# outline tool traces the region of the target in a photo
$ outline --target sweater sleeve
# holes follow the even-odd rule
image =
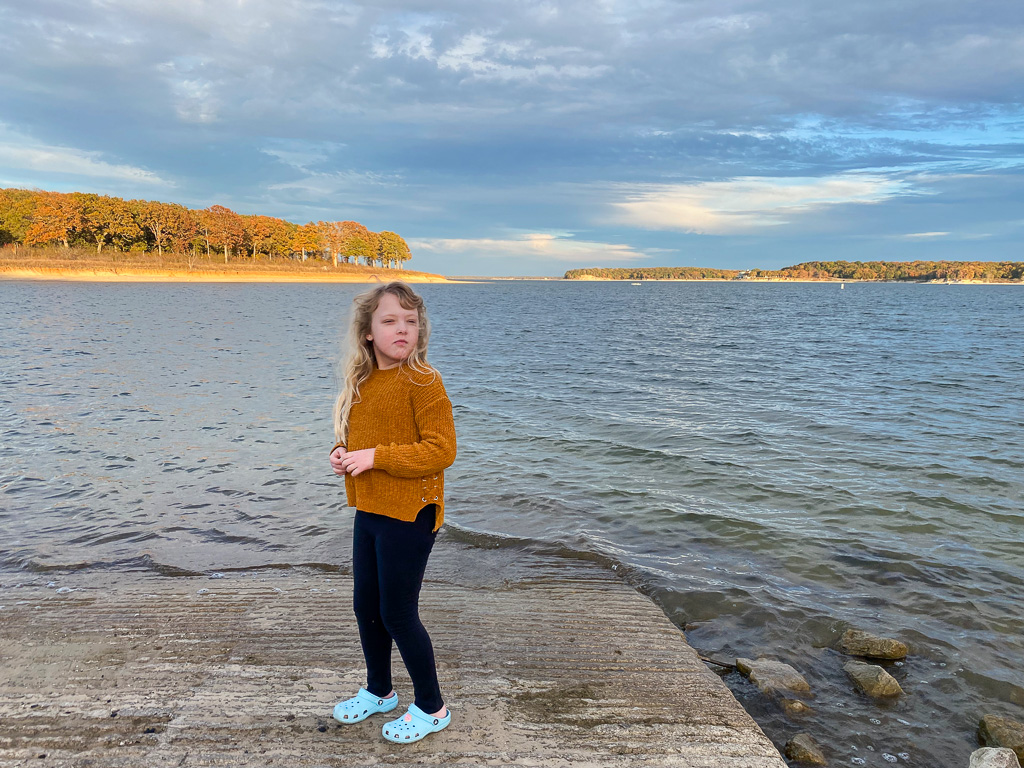
[[[453,464],[456,454],[456,440],[452,406],[439,377],[427,386],[414,386],[412,394],[414,417],[420,441],[406,444],[377,445],[374,457],[374,468],[379,469],[395,477],[412,478],[438,472]]]

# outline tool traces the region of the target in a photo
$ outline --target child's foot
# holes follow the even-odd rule
[[[431,733],[437,732],[447,727],[451,721],[451,714],[446,707],[434,715],[428,715],[418,708],[415,704],[411,704],[406,714],[395,720],[385,723],[382,729],[382,735],[390,741],[397,743],[409,743],[421,740]],[[445,716],[439,716],[442,711]]]
[[[360,688],[357,695],[336,705],[333,712],[334,719],[343,724],[351,724],[359,722],[374,714],[388,712],[394,709],[398,703],[398,698],[394,691],[387,697],[376,697],[364,688]]]

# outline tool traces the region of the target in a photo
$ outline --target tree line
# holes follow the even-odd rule
[[[897,262],[876,261],[872,262],[826,261],[813,261],[773,270],[752,269],[747,271],[691,267],[595,268],[568,270],[564,279],[580,279],[585,276],[608,279],[631,280],[683,279],[833,279],[879,281],[975,280],[1016,281],[1024,280],[1024,262],[932,261]]]
[[[740,270],[731,270],[696,267],[637,267],[635,268],[589,268],[568,270],[565,274],[565,279],[581,279],[584,275],[607,279],[633,280],[679,279],[686,280],[709,279],[734,279],[740,274]]]
[[[798,279],[833,279],[891,281],[962,280],[1011,280],[1016,281],[1024,279],[1024,262],[940,261],[891,262],[885,261],[863,262],[859,261],[811,261],[787,267],[780,270],[750,270],[747,277],[776,277]]]
[[[211,257],[257,259],[262,258],[323,259],[335,263],[363,263],[369,266],[402,267],[412,256],[403,237],[391,231],[373,232],[357,221],[311,222],[301,225],[270,216],[239,214],[219,204],[203,209],[189,209],[181,204],[136,200],[79,192],[63,193],[18,189],[0,189],[0,246],[10,244],[30,246],[54,245],[68,249],[75,246],[93,246],[100,255],[105,247],[121,252],[146,252],[162,256],[165,250],[195,258],[202,254]]]

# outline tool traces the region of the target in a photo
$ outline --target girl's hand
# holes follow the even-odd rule
[[[344,472],[356,476],[367,470],[372,469],[374,465],[375,448],[372,448],[343,453],[340,464]],[[333,455],[332,457],[332,466],[333,464]]]
[[[336,475],[343,476],[346,474],[343,464],[343,459],[345,451],[343,446],[339,446],[330,453],[330,462],[332,470]]]

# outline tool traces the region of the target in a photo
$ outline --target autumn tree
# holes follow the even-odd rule
[[[265,216],[254,215],[242,217],[243,228],[246,236],[246,240],[251,247],[251,256],[254,260],[259,252],[265,252],[266,248],[266,241],[269,239],[271,231],[270,224],[270,218]]]
[[[297,229],[297,225],[282,219],[276,218],[271,218],[271,231],[268,241],[269,254],[271,259],[276,255],[284,257],[291,252],[291,241],[293,232]]]
[[[96,243],[98,255],[109,240],[112,245],[119,250],[126,250],[131,244],[143,237],[143,231],[136,220],[132,205],[120,198],[94,195],[89,197],[85,204],[84,215],[89,229]]]
[[[82,230],[86,223],[82,203],[73,196],[59,193],[45,192],[39,198],[32,215],[32,222],[25,234],[25,244],[30,245],[60,241],[66,249],[70,247],[69,239],[72,234]]]
[[[337,266],[341,240],[341,231],[338,223],[334,222],[318,221],[316,225],[318,244],[320,251],[333,261],[334,265]]]
[[[139,204],[139,220],[152,234],[160,257],[162,258],[164,244],[169,242],[171,231],[177,217],[177,213],[172,205],[164,203],[144,201]]]
[[[382,265],[394,268],[396,264],[401,264],[411,258],[411,252],[405,240],[394,232],[383,231],[378,234],[377,245],[377,253]]]
[[[273,259],[274,254],[285,254],[288,250],[292,225],[278,218],[260,215],[243,217],[245,227],[252,250],[253,259],[260,253],[264,253]]]
[[[358,263],[360,259],[366,260],[368,258],[372,259],[376,257],[374,246],[370,232],[364,225],[353,221],[344,221],[337,225],[341,233],[339,251],[346,262],[351,259],[354,263]],[[372,264],[372,261],[366,263]]]
[[[364,257],[366,265],[373,267],[379,258],[379,234],[371,231],[367,231],[368,252]],[[381,266],[384,266],[382,259]]]
[[[241,216],[228,208],[219,205],[215,205],[205,210],[207,215],[204,219],[208,234],[208,241],[216,246],[223,247],[225,263],[228,263],[228,259],[232,249],[244,243],[244,230]]]
[[[321,245],[321,238],[318,225],[312,222],[297,227],[292,234],[290,239],[289,246],[292,251],[301,253],[303,262],[307,260],[307,251],[311,252],[322,250]]]
[[[179,204],[170,204],[166,216],[165,226],[172,250],[178,253],[184,253],[192,248],[194,242],[200,233],[199,213]]]
[[[27,190],[13,189],[0,189],[0,244],[24,242],[26,233],[32,223],[32,215],[36,206],[34,193]]]

